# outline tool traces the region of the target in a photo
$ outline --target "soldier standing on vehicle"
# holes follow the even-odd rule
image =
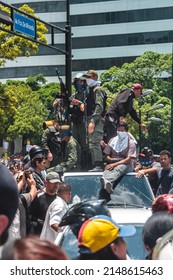
[[[63,155],[63,148],[61,140],[59,138],[59,133],[63,132],[64,130],[65,129],[70,127],[68,125],[64,125],[60,126],[58,122],[55,120],[53,125],[47,126],[42,135],[41,144],[41,145],[45,152],[47,159],[50,163],[50,166],[48,167],[53,167],[57,165],[62,161]]]
[[[91,154],[93,169],[89,170],[90,171],[95,172],[99,171],[103,171],[103,159],[102,150],[100,145],[100,141],[101,141],[103,137],[104,115],[106,104],[106,97],[107,97],[105,92],[100,85],[100,83],[98,80],[98,73],[94,70],[89,70],[86,74],[82,75],[87,78],[86,79],[87,84],[89,88],[89,91],[87,95],[87,111],[88,125],[88,129],[89,147]]]
[[[126,88],[119,92],[119,93],[111,103],[106,113],[106,121],[107,137],[107,141],[109,141],[112,137],[116,136],[116,126],[118,122],[124,122],[127,115],[128,113],[132,118],[132,119],[136,121],[140,126],[142,130],[146,131],[146,125],[142,123],[134,107],[133,106],[133,99],[138,98],[142,95],[142,87],[140,84],[136,83],[137,84],[133,84],[131,88]]]
[[[81,165],[82,169],[86,169],[88,165],[89,149],[87,135],[87,106],[87,88],[86,79],[87,78],[83,77],[83,73],[77,73],[74,77],[73,82],[76,92],[72,95],[71,102],[69,109],[69,113],[71,116],[72,128],[73,136],[81,146]]]
[[[72,133],[70,130],[70,129],[67,130],[63,132],[64,133],[59,134],[59,139],[60,137],[61,141],[65,143],[65,154],[62,161],[58,164],[54,170],[56,171],[56,168],[62,168],[63,172],[74,171],[80,171],[81,169],[80,165],[81,153],[81,148],[78,142],[73,138]]]

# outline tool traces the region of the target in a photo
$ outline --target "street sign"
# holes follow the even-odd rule
[[[13,29],[16,31],[21,33],[35,38],[35,20],[32,19],[18,13],[14,12]]]

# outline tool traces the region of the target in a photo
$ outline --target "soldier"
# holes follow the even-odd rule
[[[49,126],[47,126],[43,133],[41,141],[41,145],[45,152],[47,159],[50,163],[50,166],[48,167],[53,167],[57,165],[62,161],[63,155],[63,149],[61,141],[59,138],[59,133],[62,132],[63,132],[63,127],[68,127],[69,129],[69,126],[63,125],[65,126],[60,126],[58,122],[56,120],[53,125]]]
[[[59,136],[62,142],[65,142],[66,146],[65,147],[65,155],[62,162],[56,167],[61,167],[63,170],[63,172],[72,171],[80,171],[80,164],[81,152],[81,148],[78,142],[73,138],[72,133],[70,130],[68,130],[63,133],[59,134]]]
[[[98,73],[94,70],[90,70],[84,75],[82,76],[86,77],[86,80],[87,84],[89,87],[89,91],[87,95],[87,110],[88,126],[88,130],[89,146],[91,154],[92,160],[93,169],[91,170],[92,172],[103,171],[103,159],[102,150],[100,144],[101,141],[103,137],[104,115],[106,104],[106,94],[104,90],[100,87],[100,83],[98,80]]]
[[[81,147],[81,161],[82,169],[87,169],[88,164],[89,150],[87,134],[87,89],[86,78],[82,76],[84,75],[81,73],[77,73],[74,78],[73,81],[74,86],[76,91],[73,95],[71,99],[71,102],[69,112],[71,116],[72,128],[73,133],[73,137],[77,140]]]

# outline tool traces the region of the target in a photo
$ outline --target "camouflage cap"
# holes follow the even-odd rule
[[[97,78],[98,78],[98,73],[94,70],[90,70],[85,74],[82,76],[85,77],[89,78],[93,76]]]

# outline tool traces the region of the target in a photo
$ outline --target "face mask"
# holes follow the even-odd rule
[[[120,139],[125,139],[128,135],[129,134],[125,131],[117,131],[117,134]]]
[[[83,84],[78,83],[77,85],[76,83],[76,90],[78,90],[82,89],[83,85]]]
[[[93,80],[89,78],[87,79],[86,80],[87,84],[90,88],[91,87],[95,86],[98,82],[98,81]]]

